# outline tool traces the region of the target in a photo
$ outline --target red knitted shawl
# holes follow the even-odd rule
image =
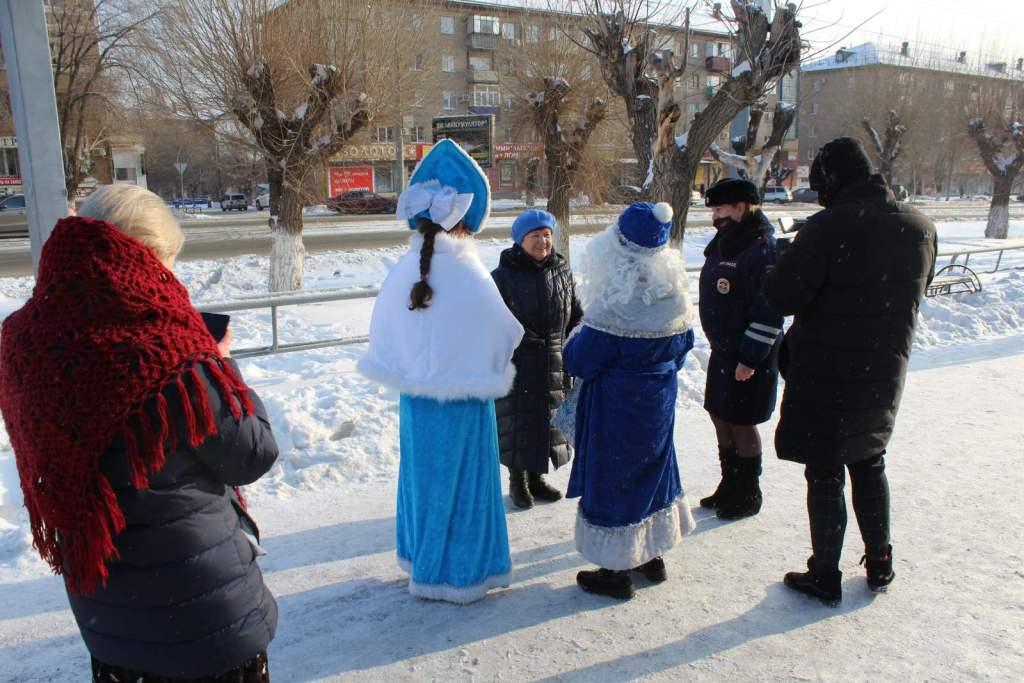
[[[218,429],[196,366],[201,364],[236,417],[253,410],[248,389],[232,369],[221,362],[217,348],[183,286],[149,249],[108,223],[72,216],[58,222],[43,249],[32,297],[3,323],[0,339],[0,408],[15,454],[36,548],[57,574],[64,574],[69,591],[91,594],[109,575],[105,561],[119,557],[113,540],[126,523],[112,487],[100,469],[101,457],[117,436],[123,439],[135,489],[147,489],[150,475],[164,467],[165,447],[174,449],[179,437],[195,448]],[[170,399],[179,402],[185,425],[183,434],[168,424],[168,400],[162,390],[169,384],[176,385]]]

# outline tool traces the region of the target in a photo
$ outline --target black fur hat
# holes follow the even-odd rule
[[[853,182],[870,177],[874,171],[870,160],[859,141],[848,137],[840,137],[828,143],[821,148],[814,160],[810,172],[809,180],[810,188],[822,195],[833,196],[837,191]]]
[[[742,202],[756,205],[761,203],[757,187],[750,181],[741,179],[725,178],[714,183],[706,192],[705,198],[706,206],[711,207]]]

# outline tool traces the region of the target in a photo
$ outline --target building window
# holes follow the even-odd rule
[[[501,33],[503,38],[510,41],[514,41],[516,37],[516,24],[509,22],[504,22],[501,27]]]
[[[414,142],[425,142],[424,132],[425,133],[423,126],[414,126],[412,129],[412,137]]]
[[[500,174],[499,181],[501,185],[506,186],[514,185],[515,179],[515,164],[511,163],[502,163],[500,167]]]
[[[510,76],[514,74],[514,64],[513,60],[509,59],[505,59],[503,62],[503,71],[504,75]]]
[[[450,35],[454,35],[455,31],[455,25],[454,18],[450,16],[441,16],[441,30],[442,34]]]
[[[807,125],[808,137],[812,138],[816,137],[816,126],[813,124]]]
[[[555,27],[550,27],[548,31],[548,40],[553,41],[557,40],[559,36],[559,30]]]
[[[137,174],[135,168],[116,167],[115,170],[115,181],[136,183],[137,179]]]
[[[814,79],[812,89],[814,93],[818,93],[822,91],[824,81],[821,79]]]
[[[691,42],[689,50],[689,57],[693,59],[699,59],[700,55],[700,44],[696,42]]]
[[[909,73],[905,72],[900,72],[898,75],[897,80],[899,84],[904,86],[909,85],[911,78]]]
[[[422,30],[423,26],[423,21],[422,16],[418,13],[413,12],[410,16],[410,27],[414,32],[418,32]]]
[[[424,57],[422,53],[417,53],[413,58],[410,65],[410,71],[420,71],[424,70]]]
[[[443,91],[443,107],[444,111],[455,111],[457,108],[457,94],[452,91]]]
[[[415,107],[420,108],[424,106],[425,99],[424,94],[422,90],[414,90],[414,96],[413,101],[411,106]]]
[[[817,115],[818,111],[817,103],[815,102],[814,102],[810,104],[809,115],[813,116]]]
[[[13,177],[21,176],[18,163],[17,149],[9,147],[0,149],[0,175],[4,176]]]
[[[856,84],[856,77],[853,75],[849,75],[847,81],[847,88],[850,89],[854,88]]]
[[[470,68],[475,71],[488,71],[492,70],[492,63],[490,55],[482,55],[480,56],[470,56],[469,60]]]
[[[944,87],[946,94],[952,94],[955,90],[955,81],[951,80],[946,80],[944,83]]]
[[[448,73],[452,73],[456,71],[455,64],[455,57],[451,55],[443,55],[442,58],[442,71]]]
[[[691,84],[692,88],[696,89],[700,89],[700,77],[698,73],[693,73],[691,80]]]
[[[505,140],[506,143],[510,143],[514,142],[514,129],[507,126],[504,130]]]
[[[504,97],[504,109],[507,111],[512,111],[515,106],[515,98],[509,94]]]
[[[808,152],[807,157],[808,161],[812,161],[815,159],[816,155],[816,150],[812,148],[807,150],[809,151]]]
[[[381,143],[386,142],[394,142],[394,127],[376,127],[371,138],[373,142]]]
[[[497,107],[501,105],[501,96],[498,86],[492,85],[475,85],[473,91],[473,106],[478,107]]]
[[[473,27],[474,33],[480,34],[499,35],[500,23],[498,18],[492,16],[474,15],[473,20]]]
[[[686,107],[687,111],[691,116],[696,115],[700,111],[696,103],[687,103]]]
[[[531,43],[535,43],[539,42],[539,26],[531,24],[526,26],[526,42]]]

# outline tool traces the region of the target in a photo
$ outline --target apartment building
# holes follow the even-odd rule
[[[871,42],[839,50],[833,55],[801,66],[799,157],[802,168],[808,167],[821,146],[837,136],[859,137],[871,151],[862,122],[867,117],[882,136],[888,110],[897,111],[908,129],[903,142],[903,151],[896,165],[893,181],[923,193],[958,195],[990,192],[991,178],[981,160],[976,146],[967,134],[967,121],[978,113],[981,99],[1001,98],[1005,101],[1011,88],[1024,87],[1024,59],[1007,62],[934,46],[916,46],[909,42],[886,44]]]
[[[329,194],[349,189],[371,189],[382,193],[397,191],[398,145],[400,144],[406,177],[430,147],[434,118],[450,116],[493,116],[493,137],[488,174],[494,194],[516,196],[525,188],[527,162],[544,156],[543,144],[528,121],[524,120],[513,84],[522,65],[520,54],[573,29],[573,17],[541,10],[491,3],[450,1],[424,19],[420,27],[425,52],[411,60],[410,68],[418,71],[425,86],[411,90],[400,116],[401,122],[376,119],[370,129],[360,134],[328,165]],[[727,33],[701,29],[692,34],[687,50],[688,70],[677,86],[686,111],[683,133],[733,68],[733,40]],[[634,182],[636,164],[624,125],[620,134],[612,135],[614,151],[622,181]],[[677,26],[659,26],[660,48],[671,48],[678,56],[684,53],[685,37]],[[707,185],[722,172],[709,154],[694,186]],[[729,131],[722,132],[721,145],[728,145]],[[591,77],[600,78],[596,64]],[[612,97],[611,106],[620,106]]]
[[[91,142],[79,157],[80,164],[86,175],[78,190],[79,198],[88,195],[97,184],[109,184],[115,182],[126,182],[146,187],[145,149],[136,135],[123,131],[111,135],[104,123],[104,106],[97,100],[87,115],[85,136]],[[11,109],[5,58],[0,48],[0,196],[22,192],[23,188],[17,152],[17,140]],[[73,12],[87,17],[93,12],[94,0],[43,0],[44,11],[50,36],[51,54],[56,65],[60,17]],[[59,98],[67,92],[67,83],[59,81],[54,84]]]

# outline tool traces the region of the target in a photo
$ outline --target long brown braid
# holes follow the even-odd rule
[[[433,295],[433,291],[427,281],[429,275],[431,261],[434,250],[436,235],[443,230],[442,226],[424,218],[417,220],[416,228],[424,237],[420,253],[420,270],[421,280],[414,285],[411,289],[409,310],[415,310],[428,307]]]

